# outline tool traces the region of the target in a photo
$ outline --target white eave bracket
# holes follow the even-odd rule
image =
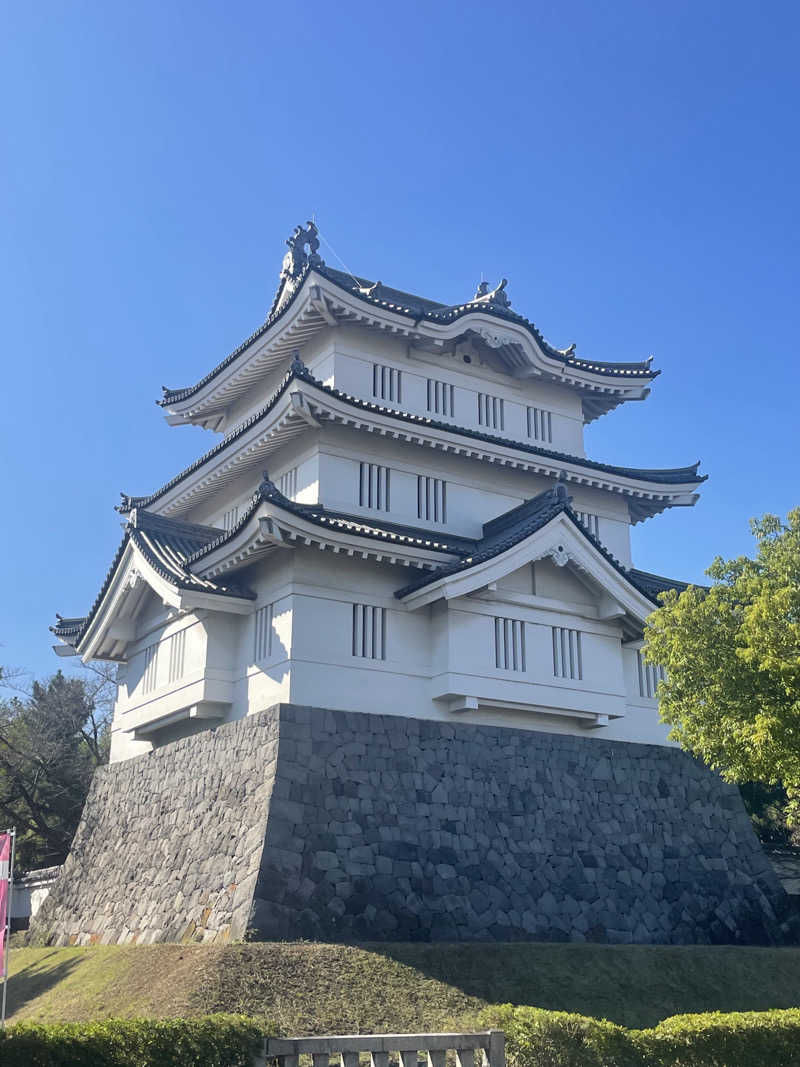
[[[320,428],[321,425],[317,418],[311,413],[306,399],[302,392],[298,391],[294,391],[290,393],[290,401],[293,412],[314,428]]]
[[[338,321],[331,310],[327,300],[319,285],[312,285],[309,291],[311,305],[322,317],[328,326],[334,327],[338,325]]]
[[[258,520],[260,537],[263,542],[274,545],[276,547],[287,548],[292,547],[287,541],[283,532],[271,516],[260,516]]]

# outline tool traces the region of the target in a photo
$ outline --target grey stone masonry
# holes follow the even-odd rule
[[[33,925],[39,937],[56,943],[238,938],[351,940],[556,940],[652,943],[779,943],[796,939],[797,920],[757,840],[736,789],[678,749],[505,728],[282,705],[99,771],[64,871]]]
[[[70,853],[50,893],[31,925],[30,936],[56,944],[118,943],[195,940],[220,942],[244,937],[263,846],[278,749],[278,716],[266,713],[176,741],[139,757],[97,770]]]

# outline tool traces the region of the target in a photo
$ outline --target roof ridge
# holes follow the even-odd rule
[[[191,535],[201,537],[218,536],[220,528],[208,525],[188,522],[182,519],[159,515],[144,508],[139,507],[132,510],[129,521],[136,527],[140,529],[156,528],[167,529],[178,529]]]
[[[543,507],[561,505],[568,506],[572,499],[568,494],[563,482],[557,481],[555,485],[544,490],[520,504],[483,524],[483,540],[490,539],[503,530],[513,527],[522,517],[529,518]]]
[[[661,371],[651,369],[652,356],[642,361],[620,362],[584,359],[575,355],[574,348],[562,350],[552,345],[533,321],[514,311],[491,304],[473,300],[451,305],[445,304],[386,285],[343,272],[322,263],[307,263],[303,268],[287,300],[278,303],[278,296],[283,292],[280,286],[267,318],[256,330],[193,385],[174,389],[162,385],[162,397],[155,402],[162,407],[187,399],[210,382],[283,316],[294,303],[311,274],[315,272],[341,289],[374,306],[384,306],[401,314],[405,314],[419,322],[428,319],[435,322],[454,321],[465,315],[478,311],[499,319],[520,324],[528,331],[547,356],[569,366],[601,374],[628,373],[638,370],[642,377],[655,378]],[[404,306],[364,291],[365,287],[372,287],[377,284],[401,298],[409,297],[408,306],[415,300],[423,302],[418,307]],[[342,281],[346,277],[357,283],[349,287]]]

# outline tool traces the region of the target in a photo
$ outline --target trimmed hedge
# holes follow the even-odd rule
[[[761,1012],[711,1013],[676,1016],[666,1019],[650,1030],[630,1032],[643,1056],[640,1062],[657,1067],[766,1067],[797,1067],[800,1063],[800,1008]]]
[[[5,1067],[251,1067],[254,1055],[262,1048],[262,1039],[270,1033],[270,1028],[246,1017],[231,1015],[214,1015],[195,1019],[111,1019],[93,1023],[51,1024],[19,1023],[0,1032],[0,1063]]]
[[[481,1016],[481,1024],[503,1029],[506,1033],[508,1064],[512,1067],[800,1067],[800,1009],[773,1010],[764,1012],[720,1013],[674,1016],[647,1030],[629,1030],[604,1020],[597,1020],[574,1014],[505,1005],[488,1009]]]
[[[628,1030],[610,1022],[567,1013],[506,1005],[484,1011],[480,1024],[505,1029],[509,1067],[800,1067],[800,1009],[673,1016],[649,1030]],[[95,1023],[43,1025],[22,1022],[0,1033],[0,1062],[3,1067],[251,1067],[264,1038],[275,1031],[264,1024],[242,1016],[216,1015],[197,1019],[109,1020]]]

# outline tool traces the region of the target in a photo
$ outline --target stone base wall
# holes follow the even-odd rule
[[[262,851],[277,760],[279,718],[269,712],[182,739],[133,759],[106,766],[96,772],[69,855],[51,891],[30,926],[30,939],[56,944],[94,944],[194,940],[221,942],[245,936]]]
[[[648,943],[781,942],[795,938],[786,898],[752,830],[737,790],[676,749],[509,729],[283,705],[99,771],[64,872],[33,925],[39,936],[57,942],[241,938],[349,940],[583,940]]]

